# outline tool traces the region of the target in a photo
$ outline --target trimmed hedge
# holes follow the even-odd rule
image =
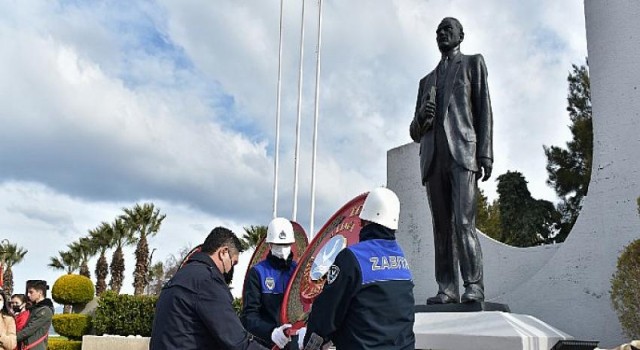
[[[617,270],[611,280],[611,300],[621,325],[626,335],[631,339],[640,339],[640,287],[640,253],[640,240],[635,240],[624,249],[617,262]]]
[[[88,334],[91,328],[91,317],[84,314],[58,314],[53,316],[52,322],[55,332],[72,340],[80,340],[82,336]]]
[[[152,327],[155,311],[155,307],[158,297],[142,295],[138,296],[128,295],[119,295],[111,291],[107,291],[101,295],[98,307],[93,317],[93,323],[94,329],[97,335],[102,335],[106,334],[113,335],[129,336],[130,335],[151,336]]]
[[[48,341],[48,350],[82,350],[82,341],[68,340],[54,338],[50,338]]]
[[[52,297],[57,303],[65,305],[85,304],[93,299],[95,292],[93,282],[88,278],[84,276],[71,274],[66,274],[57,279],[52,288]]]

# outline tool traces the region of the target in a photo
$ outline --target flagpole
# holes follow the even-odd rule
[[[273,218],[277,217],[278,187],[279,163],[280,124],[281,106],[281,87],[282,65],[283,37],[283,8],[284,0],[280,0],[280,13],[279,36],[278,72],[277,87],[276,117],[275,145],[274,166],[273,204],[273,209],[272,216]]]
[[[316,171],[317,149],[318,126],[319,114],[319,101],[320,79],[321,48],[322,20],[322,0],[318,0],[318,18],[317,41],[316,60],[315,95],[313,141],[312,153],[311,176],[311,192],[310,215],[309,242],[315,236],[314,226],[315,204],[315,197],[316,183],[315,179]]]
[[[301,119],[302,90],[303,74],[304,44],[304,37],[305,1],[302,0],[302,11],[300,44],[299,67],[298,92],[297,120],[296,127],[296,138],[294,162],[293,206],[292,215],[292,220],[297,221],[298,178],[299,170],[299,158]]]

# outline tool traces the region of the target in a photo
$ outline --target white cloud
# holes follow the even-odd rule
[[[157,236],[160,257],[191,241],[194,245],[216,223],[239,228],[243,225],[266,224],[271,212],[272,167],[277,66],[279,1],[200,0],[90,5],[73,2],[24,1],[0,6],[0,131],[0,192],[0,235],[11,234],[12,239],[31,245],[43,236],[55,243],[33,247],[19,274],[37,275],[52,255],[101,221],[112,219],[121,207],[148,198],[168,209],[167,231],[180,233]],[[444,16],[459,17],[466,30],[463,53],[482,53],[487,63],[495,120],[495,176],[514,169],[524,173],[534,197],[554,200],[555,195],[547,185],[543,145],[561,145],[569,138],[566,107],[567,76],[572,63],[582,63],[587,50],[581,1],[436,1],[402,0],[381,2],[324,0],[324,16],[318,162],[316,228],[350,198],[386,181],[386,150],[409,142],[408,127],[413,111],[418,80],[435,66],[439,57],[435,43],[435,27]],[[279,215],[291,212],[292,170],[297,88],[300,2],[286,2]],[[308,222],[311,134],[314,86],[316,2],[307,2],[307,14],[299,221]],[[495,198],[495,181],[482,186]]]

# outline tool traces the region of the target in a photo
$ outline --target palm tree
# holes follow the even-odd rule
[[[80,257],[80,263],[79,274],[84,276],[91,279],[90,271],[88,265],[89,259],[96,255],[97,251],[96,247],[94,246],[89,238],[84,237],[69,245],[68,247],[72,253]]]
[[[245,250],[255,248],[262,239],[266,237],[267,231],[267,226],[260,225],[256,226],[252,225],[248,227],[243,227],[245,233],[242,238],[241,241]]]
[[[3,288],[9,295],[13,295],[13,276],[12,267],[17,264],[21,262],[28,251],[20,247],[16,244],[8,243],[0,247],[0,251],[2,251],[2,257],[0,260],[2,260],[6,266],[6,269],[3,273],[2,279],[4,282]]]
[[[150,259],[149,258],[149,249],[147,237],[156,235],[159,230],[162,222],[166,217],[166,214],[160,214],[160,210],[154,207],[153,203],[144,203],[142,206],[137,204],[132,208],[123,208],[124,214],[120,216],[130,231],[133,238],[137,243],[135,254],[136,256],[136,264],[134,272],[134,295],[142,295],[149,282],[148,275]]]
[[[118,294],[121,289],[124,277],[125,264],[123,252],[123,247],[132,243],[132,239],[131,232],[126,225],[126,223],[121,218],[117,218],[111,226],[111,248],[115,248],[112,257],[110,268],[111,279],[110,282],[110,289]]]
[[[109,267],[106,256],[106,250],[111,246],[112,238],[112,232],[111,225],[105,222],[104,221],[101,225],[94,229],[89,231],[89,235],[91,243],[100,254],[95,268],[96,282],[96,295],[99,296],[107,289],[106,279],[109,272]]]
[[[81,257],[73,252],[69,251],[59,251],[57,257],[50,257],[50,263],[47,265],[50,267],[57,270],[64,270],[67,274],[71,274],[78,270],[80,266]]]

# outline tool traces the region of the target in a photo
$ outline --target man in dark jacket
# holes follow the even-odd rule
[[[233,232],[223,227],[217,227],[211,231],[202,246],[202,251],[193,255],[182,269],[178,270],[172,279],[164,286],[157,303],[150,344],[150,350],[207,350],[264,350],[243,327],[232,306],[233,299],[228,286],[233,276],[233,268],[237,264],[241,246],[240,242]]]
[[[252,267],[246,280],[243,292],[243,310],[241,316],[242,322],[246,329],[260,339],[263,344],[270,347],[276,345],[282,349],[290,349],[286,346],[290,341],[290,337],[284,332],[292,326],[288,324],[281,325],[280,312],[284,295],[290,279],[296,267],[291,250],[291,246],[295,241],[293,227],[290,221],[284,218],[274,218],[268,225],[265,242],[270,245],[270,251],[266,259]]]
[[[360,232],[360,242],[344,249],[337,256],[327,275],[327,283],[313,304],[306,328],[302,328],[298,334],[300,338],[304,338],[304,344],[308,343],[312,335],[320,336],[324,342],[332,341],[338,350],[381,349],[414,350],[415,346],[414,323],[414,301],[412,276],[403,252],[395,239],[400,207],[399,201],[395,193],[385,188],[377,188],[370,192],[366,199],[360,216],[363,226]]]
[[[17,343],[27,347],[31,350],[47,350],[48,334],[54,312],[54,307],[52,301],[46,297],[46,291],[48,288],[46,281],[40,280],[29,280],[27,283],[27,298],[31,301],[32,305],[29,309],[30,314],[25,327],[17,333]]]

